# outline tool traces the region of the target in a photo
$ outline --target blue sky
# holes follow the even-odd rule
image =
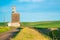
[[[60,20],[60,0],[0,0],[0,22],[8,21],[6,22],[11,21],[12,7],[12,6],[16,6],[17,11],[20,15],[20,21],[23,22],[27,22],[40,21],[50,21],[55,20],[53,21],[58,20]]]

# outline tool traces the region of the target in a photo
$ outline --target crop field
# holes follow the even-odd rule
[[[7,26],[8,22],[0,22],[0,27],[3,26]]]
[[[0,33],[1,33],[11,30],[11,28],[9,27],[0,27]]]
[[[41,21],[43,22],[22,22],[21,24],[25,25],[26,26],[39,28],[60,28],[60,21],[43,21],[45,22]]]
[[[11,30],[11,28],[7,26],[7,22],[0,22],[0,33],[7,32],[5,31]]]

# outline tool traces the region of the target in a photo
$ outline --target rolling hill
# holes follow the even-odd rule
[[[56,28],[60,28],[60,21],[43,21],[41,22],[21,22],[21,27],[22,25],[26,26],[39,28],[52,28],[52,27]]]

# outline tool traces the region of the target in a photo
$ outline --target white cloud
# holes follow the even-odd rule
[[[17,0],[20,2],[41,2],[45,0],[43,0]]]

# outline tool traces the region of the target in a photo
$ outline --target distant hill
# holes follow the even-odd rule
[[[60,21],[42,21],[40,22],[21,22],[22,25],[21,26],[23,25],[26,26],[39,28],[48,28],[55,27],[60,28]]]

